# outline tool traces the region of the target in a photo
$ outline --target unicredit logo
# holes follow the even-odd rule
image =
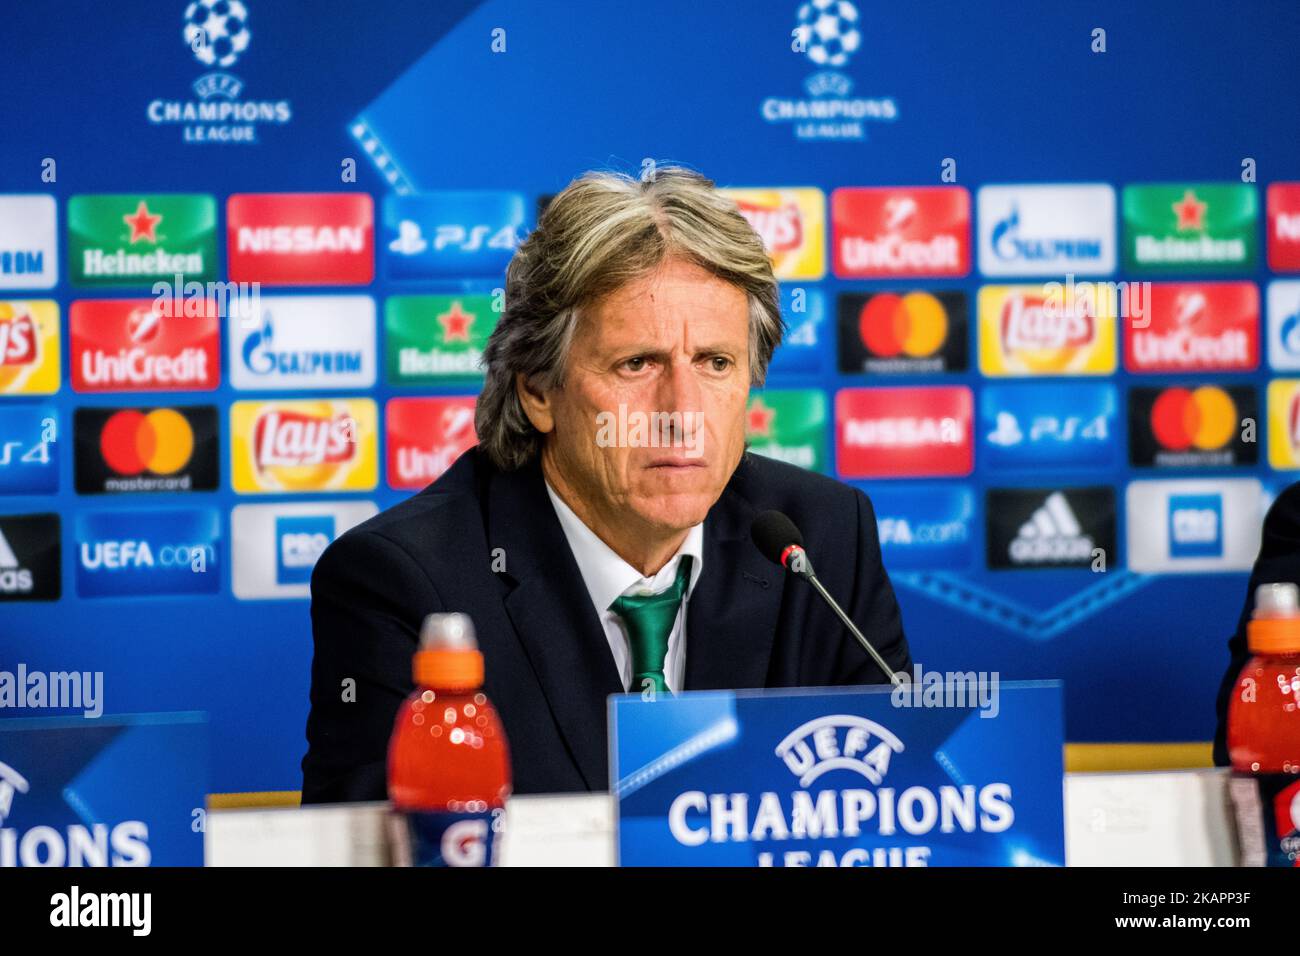
[[[259,416],[254,427],[255,464],[260,470],[279,467],[342,463],[351,461],[356,455],[355,421],[345,413],[329,418],[296,412],[271,409]]]
[[[925,240],[910,239],[895,233],[878,235],[872,238],[856,237],[846,240],[841,249],[843,263],[851,270],[866,270],[908,274],[932,274],[956,270],[959,262],[959,243],[954,236],[941,235]]]
[[[72,303],[69,319],[71,349],[72,382],[74,390],[81,392],[168,390],[208,390],[216,387],[219,374],[219,333],[215,303],[206,301],[196,314],[165,316],[158,312],[152,300],[79,300]]]
[[[970,195],[961,187],[904,188],[837,188],[831,198],[833,249],[836,275],[844,278],[906,276],[962,276],[970,270]]]
[[[388,403],[385,417],[387,432],[387,478],[391,488],[416,490],[437,479],[477,440],[474,425],[474,399],[465,397],[396,398]]]
[[[1258,291],[1253,283],[1159,283],[1151,285],[1148,327],[1130,329],[1127,342],[1126,367],[1131,371],[1219,371],[1252,370],[1258,365],[1259,311]]]

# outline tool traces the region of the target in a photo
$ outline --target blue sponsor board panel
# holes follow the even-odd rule
[[[989,471],[1036,471],[1040,469],[1093,469],[1113,466],[1119,461],[1119,401],[1116,387],[1110,384],[1053,382],[1041,384],[985,384],[980,392],[978,420],[980,446],[978,452],[981,467]]]
[[[632,695],[610,697],[611,790],[618,799],[618,849],[620,866],[859,866],[1064,865],[1062,697],[1058,682],[992,683],[982,699],[962,688],[959,706],[920,706],[926,701],[956,704],[958,684],[921,682],[896,693],[892,689],[690,692],[649,702]]]
[[[219,593],[222,576],[222,548],[219,513],[213,508],[178,509],[170,508],[153,511],[123,510],[78,512],[75,521],[75,573],[77,593],[82,597],[113,597],[157,595],[202,595]]]
[[[295,5],[252,3],[252,45],[228,68],[205,65],[180,33],[181,6],[122,0],[79,7],[78,29],[51,38],[48,12],[36,4],[9,5],[11,73],[43,77],[12,100],[10,135],[0,142],[0,165],[16,184],[29,174],[28,142],[59,142],[98,159],[53,182],[22,186],[48,195],[27,211],[0,197],[0,275],[5,299],[47,297],[69,310],[66,204],[73,193],[200,192],[215,195],[220,211],[231,193],[328,190],[369,193],[376,202],[375,282],[363,290],[380,305],[396,294],[427,294],[447,284],[491,292],[503,276],[461,274],[461,264],[413,259],[410,279],[389,275],[402,218],[383,221],[386,196],[435,188],[518,191],[532,204],[592,167],[640,173],[643,158],[686,163],[725,185],[805,184],[823,190],[933,182],[936,157],[964,157],[958,175],[976,207],[982,186],[1016,185],[1016,222],[1009,204],[969,222],[972,273],[962,278],[783,283],[823,293],[831,307],[845,293],[951,288],[973,304],[986,283],[1063,280],[1065,271],[1135,283],[1151,276],[1076,265],[1096,236],[1071,201],[1058,221],[1035,217],[1020,185],[1131,184],[1204,178],[1205,124],[1187,124],[1184,110],[1149,111],[1140,153],[1113,138],[1078,151],[1054,149],[1050,138],[1025,138],[1010,149],[1002,119],[1049,114],[1072,96],[1104,116],[1121,115],[1132,95],[1188,97],[1212,61],[1236,66],[1217,77],[1226,94],[1206,112],[1207,123],[1249,130],[1271,157],[1300,157],[1300,98],[1251,96],[1277,86],[1292,56],[1294,0],[1269,0],[1245,8],[1206,2],[1127,5],[1118,17],[1129,36],[1161,36],[1185,54],[1155,79],[1141,44],[1112,44],[1105,61],[1145,81],[1123,87],[1061,71],[1036,38],[1074,30],[1075,13],[1064,7],[980,8],[958,35],[948,5],[857,4],[861,43],[833,71],[788,48],[804,0],[745,6],[665,0],[632,44],[606,2],[573,0],[561,31],[550,4],[391,1],[384,16],[361,16],[339,0],[321,0],[312,22],[347,25],[300,43],[303,14]],[[997,669],[1020,678],[1066,677],[1070,736],[1082,741],[1206,741],[1215,727],[1211,701],[1227,664],[1226,641],[1241,611],[1260,515],[1226,491],[1216,559],[1206,508],[1174,506],[1180,526],[1170,529],[1168,498],[1140,496],[1152,520],[1118,500],[1125,564],[1101,576],[1070,569],[1019,573],[988,569],[979,540],[975,560],[948,574],[896,575],[894,582],[914,656],[937,665]],[[73,446],[63,446],[59,489],[51,494],[4,493],[0,529],[16,554],[17,569],[0,569],[4,650],[44,666],[96,666],[108,672],[123,710],[205,708],[217,728],[215,791],[298,788],[312,644],[303,584],[290,584],[308,553],[294,547],[278,569],[271,525],[257,524],[253,596],[298,599],[242,603],[234,585],[202,599],[78,597],[74,516],[106,505],[76,492]],[[1269,290],[1269,339],[1258,370],[1195,379],[1254,386],[1262,402],[1269,375],[1300,370],[1300,282],[1268,268],[1263,255],[1251,282]],[[1158,474],[1117,461],[1110,471],[994,472],[981,442],[971,477],[981,538],[987,488],[1125,486]],[[119,135],[89,139],[103,102],[84,95],[84,71],[49,71],[51,57],[98,67],[154,38],[149,69],[114,73]],[[243,386],[225,347],[221,382],[202,399],[218,406],[219,471],[200,501],[228,514],[245,501],[230,488],[226,410]],[[835,391],[868,382],[836,372],[832,340],[815,372],[783,364],[797,349],[778,350],[772,386]],[[49,399],[5,393],[0,406],[45,400],[59,409],[60,440],[71,436],[76,406],[123,406],[123,397],[76,395],[66,383]],[[244,111],[274,103],[274,120],[213,122],[176,117],[208,93]],[[980,80],[958,94],[958,110],[913,53],[919,45]],[[1277,493],[1300,473],[1271,469],[1263,457],[1215,475],[1249,478]],[[1023,50],[1041,83],[1026,87],[1023,71],[984,70],[988,48]],[[987,276],[982,241],[1002,222],[1001,245],[1014,250],[998,280]],[[449,248],[471,247],[479,218],[462,209],[443,234]],[[481,41],[505,11],[511,25],[510,56],[488,56]],[[343,385],[293,377],[282,388],[300,398]],[[1167,381],[1120,368],[1111,380],[1123,390]],[[117,497],[113,503],[142,509],[201,499]],[[1097,706],[1097,689],[1144,704],[1141,711]],[[822,123],[813,113],[860,106],[874,115]],[[947,377],[980,393],[988,383],[973,365]],[[1300,167],[1272,164],[1264,180],[1300,180]],[[382,485],[371,497],[382,509],[409,495]],[[339,157],[356,158],[356,184],[338,183]],[[364,391],[381,405],[397,392],[382,380]],[[4,594],[4,579],[24,581],[29,570],[33,589]],[[232,686],[255,692],[262,705],[252,712]],[[287,324],[273,322],[276,349],[286,350]],[[349,63],[348,95],[340,95],[338,63]],[[341,289],[313,285],[296,295],[337,295]],[[654,105],[646,106],[645,77],[655,77]],[[419,222],[421,238],[436,237],[437,222]],[[834,256],[834,223],[820,237]],[[553,69],[580,48],[581,64]],[[899,385],[942,385],[918,376]]]
[[[397,280],[430,280],[502,275],[517,245],[528,230],[527,210],[530,206],[523,193],[506,191],[444,191],[411,195],[386,195],[382,209],[382,255],[386,277]]]
[[[0,495],[52,494],[58,491],[60,437],[58,433],[58,414],[54,404],[31,404],[0,405]]]
[[[66,718],[11,719],[0,721],[0,866],[195,866],[203,864],[203,815],[209,778],[207,719],[200,713],[180,713]],[[23,694],[31,693],[33,674],[22,674]],[[0,673],[16,682],[19,675]]]
[[[899,485],[866,484],[857,481],[856,485],[869,495],[875,512],[883,559],[889,572],[937,570],[960,570],[975,565],[979,549],[975,512],[977,496],[967,485],[932,483]]]

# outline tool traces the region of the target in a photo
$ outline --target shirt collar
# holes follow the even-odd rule
[[[675,580],[681,557],[686,554],[692,557],[690,579],[687,585],[686,596],[690,595],[702,571],[703,555],[703,523],[697,524],[688,530],[685,540],[671,559],[652,577],[645,577],[616,553],[579,518],[546,481],[546,489],[588,591],[598,612],[603,614],[619,596],[644,592],[657,593],[667,589]]]

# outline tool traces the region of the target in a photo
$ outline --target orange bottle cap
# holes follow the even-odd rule
[[[484,675],[483,654],[478,650],[472,622],[466,614],[429,614],[422,624],[420,648],[413,658],[413,678],[418,686],[455,690],[472,689],[482,686]]]
[[[1287,654],[1300,653],[1300,590],[1294,583],[1272,583],[1261,585],[1257,588],[1255,606],[1251,621],[1247,624],[1247,642],[1251,653],[1274,654]]]

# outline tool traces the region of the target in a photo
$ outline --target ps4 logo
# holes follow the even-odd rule
[[[1029,427],[1027,440],[1031,443],[1049,440],[1064,442],[1079,440],[1105,441],[1109,436],[1107,415],[1103,414],[1091,417],[1044,415],[1034,416]],[[1015,447],[1026,441],[1026,436],[1015,413],[999,411],[996,416],[996,426],[987,436],[988,442],[1003,447]]]
[[[488,277],[497,279],[508,263],[527,228],[525,196],[521,193],[504,191],[440,191],[411,195],[390,195],[384,198],[382,214],[386,250],[385,267],[391,279],[420,279]]]
[[[1044,466],[1101,468],[1115,460],[1118,445],[1117,422],[1118,395],[1115,386],[1106,384],[1018,384],[1012,385],[990,385],[980,395],[980,424],[985,466],[993,471],[1017,471]]]
[[[450,249],[465,253],[477,252],[481,249],[491,249],[513,251],[518,243],[517,229],[512,225],[498,227],[482,224],[467,226],[463,224],[449,223],[440,224],[435,227],[432,243],[424,237],[419,223],[410,219],[404,219],[398,224],[398,237],[388,244],[388,249],[396,255],[410,256],[423,254],[432,246],[435,253]]]

